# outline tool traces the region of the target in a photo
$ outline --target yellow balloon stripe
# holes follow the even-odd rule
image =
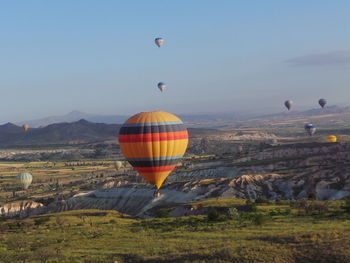
[[[137,114],[128,119],[125,123],[129,124],[130,123],[146,123],[155,122],[166,121],[168,122],[181,120],[177,117],[169,113],[161,111],[155,111],[153,112],[143,112],[139,114]]]
[[[172,172],[170,171],[166,171],[168,172],[158,172],[146,173],[142,173],[142,175],[149,183],[154,184],[157,189],[159,189],[168,175]]]

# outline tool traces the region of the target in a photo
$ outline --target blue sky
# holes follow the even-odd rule
[[[9,0],[0,2],[0,88],[2,92],[0,108],[0,122],[25,120],[63,114],[73,110],[99,114],[132,114],[142,111],[160,109],[176,113],[221,112],[267,112],[283,110],[283,101],[291,98],[299,109],[313,108],[321,96],[327,98],[330,104],[350,105],[350,1],[296,0],[285,1],[203,0],[148,0],[108,1],[70,0],[50,1],[40,0],[23,1]],[[166,42],[161,49],[154,45],[154,37],[163,37]],[[167,84],[167,90],[161,94],[156,86],[161,81]]]

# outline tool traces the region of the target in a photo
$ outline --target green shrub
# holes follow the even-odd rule
[[[260,213],[255,213],[252,218],[253,223],[256,225],[262,225],[266,223],[268,221],[269,217]]]
[[[292,209],[291,208],[287,208],[285,209],[283,214],[286,215],[290,215],[292,213]]]
[[[308,199],[311,200],[316,200],[317,196],[316,197],[316,193],[313,192],[309,194]]]
[[[255,202],[257,204],[269,204],[270,202],[270,201],[264,198],[260,197],[256,199]]]
[[[156,212],[156,217],[161,218],[165,218],[169,216],[169,212],[168,211],[164,209],[161,209]]]
[[[237,219],[239,217],[239,213],[237,209],[238,208],[232,207],[231,206],[228,210],[228,214],[227,212],[229,218],[233,219]]]
[[[342,207],[342,209],[346,210],[345,211],[345,212],[350,213],[350,198],[346,198],[348,199],[345,199],[345,203]]]
[[[253,205],[250,205],[249,210],[252,212],[257,212],[258,209],[256,205],[255,204],[251,204]]]
[[[207,217],[209,221],[215,221],[219,219],[219,215],[218,211],[214,208],[210,209],[210,210],[207,216]]]
[[[249,199],[247,199],[245,203],[248,205],[250,205],[254,203]]]
[[[38,226],[46,223],[51,219],[48,217],[38,217],[40,218],[35,218],[34,221],[34,225]]]
[[[275,210],[271,210],[269,213],[270,216],[276,216],[280,214],[277,210],[273,209]]]

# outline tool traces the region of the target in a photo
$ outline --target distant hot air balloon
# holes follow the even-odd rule
[[[24,124],[22,127],[22,128],[26,133],[29,129],[29,125],[28,124]]]
[[[271,145],[276,145],[278,142],[278,140],[274,138],[275,139],[271,139],[270,142]]]
[[[180,119],[174,115],[163,111],[152,111],[150,112],[142,112],[135,115],[128,119],[123,125],[120,130],[118,139],[121,151],[125,158],[134,168],[141,175],[150,183],[155,185],[156,190],[154,194],[156,198],[159,194],[159,189],[166,178],[175,167],[185,153],[188,143],[188,133],[186,128]]]
[[[326,140],[326,141],[330,143],[334,143],[337,142],[337,137],[333,135],[331,135],[327,137]]]
[[[164,43],[164,39],[162,38],[156,38],[155,40],[155,44],[159,47],[161,47]]]
[[[24,191],[28,190],[28,188],[31,184],[33,178],[31,174],[26,172],[24,172],[19,174],[18,174],[16,178],[20,186]]]
[[[121,167],[122,169],[123,163],[122,161],[117,161],[116,160],[115,165],[116,170],[119,170]]]
[[[158,88],[162,93],[166,87],[166,86],[163,82],[159,82],[157,86],[158,86]]]
[[[304,128],[309,135],[311,136],[316,132],[316,128],[311,124],[306,124],[304,127]]]
[[[323,109],[326,104],[327,102],[325,99],[321,98],[319,101],[319,104]]]
[[[290,110],[293,104],[293,101],[289,100],[286,100],[284,104],[287,109]]]

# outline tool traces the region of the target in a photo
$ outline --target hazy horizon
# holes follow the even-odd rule
[[[3,93],[0,117],[0,123],[25,121],[66,114],[72,110],[101,115],[131,115],[141,111],[160,110],[170,111],[176,114],[221,113],[237,112],[238,114],[269,113],[284,111],[283,100],[292,99],[297,110],[316,108],[318,99],[322,97],[327,99],[330,105],[350,105],[348,84],[350,80],[350,2],[338,1],[295,1],[291,2],[269,1],[223,1],[219,3],[212,1],[134,1],[130,2],[108,1],[63,1],[56,2],[38,1],[33,2],[17,1],[2,3],[0,11],[0,33],[3,39],[0,44],[1,70],[0,86]],[[154,37],[164,37],[164,47],[157,48],[154,43]],[[161,94],[155,85],[162,80],[167,86],[166,90]]]

